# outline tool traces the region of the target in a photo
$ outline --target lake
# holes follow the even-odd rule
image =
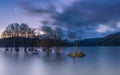
[[[25,53],[21,51],[21,52],[18,53],[14,52],[6,52],[5,53],[4,48],[0,48],[0,75],[120,75],[120,47],[80,47],[76,50],[78,51],[82,51],[84,52],[86,56],[82,58],[77,57],[75,58],[68,57],[67,54],[68,54],[72,51],[72,47],[68,47],[70,48],[63,48],[65,49],[61,51],[61,56],[55,56],[55,54],[50,55],[52,56],[47,56],[43,53],[42,53],[40,49],[39,53],[41,54],[37,55],[34,55],[29,53]]]

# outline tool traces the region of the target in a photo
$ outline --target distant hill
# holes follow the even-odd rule
[[[87,38],[89,39],[85,39],[78,42],[78,45],[81,46],[91,46],[98,45],[98,41],[102,39],[103,38]]]
[[[120,32],[117,32],[119,33],[112,34],[105,37],[98,41],[99,44],[101,45],[114,46],[120,46]]]
[[[85,39],[78,43],[80,44],[77,45],[82,46],[120,46],[120,32],[117,33],[108,35],[108,36],[101,38],[93,38]]]

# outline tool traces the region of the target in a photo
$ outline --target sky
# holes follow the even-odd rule
[[[104,37],[104,36],[118,32],[120,32],[120,0],[0,0],[0,10],[1,8],[0,15],[0,34],[4,31],[5,27],[12,23],[27,23],[31,27],[36,28],[40,28],[43,24],[43,22],[45,22],[50,25],[52,26],[57,25],[61,26],[67,31],[71,30],[72,31],[77,32],[79,36],[85,38],[89,38]]]

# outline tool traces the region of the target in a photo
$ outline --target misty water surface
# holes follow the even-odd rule
[[[18,53],[14,52],[6,52],[5,53],[4,48],[0,48],[1,49],[0,54],[0,75],[120,75],[120,47],[80,47],[79,46],[78,51],[83,51],[86,55],[85,57],[81,58],[71,58],[66,55],[72,51],[72,48],[70,47],[61,51],[61,56],[55,56],[55,54],[50,55],[52,56],[47,56],[43,53],[40,51],[39,50],[39,55],[34,55],[28,52],[29,53],[25,53],[22,51]]]

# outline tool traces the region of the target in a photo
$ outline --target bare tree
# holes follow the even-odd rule
[[[6,28],[4,32],[2,34],[3,38],[8,38],[10,43],[9,46],[14,47],[15,47],[15,50],[18,50],[18,47],[21,45],[19,44],[22,40],[23,43],[22,45],[24,46],[24,49],[26,53],[28,42],[28,40],[26,39],[33,37],[34,35],[34,30],[31,28],[26,24],[22,23],[23,24],[14,23],[12,24],[11,24],[7,27]],[[21,40],[20,38],[19,40],[20,37],[24,39]]]
[[[56,41],[55,44],[57,44],[56,49],[56,55],[60,55],[61,46],[61,42],[64,37],[64,35],[63,31],[60,27],[56,27],[54,31]]]
[[[59,56],[60,52],[61,46],[60,48],[62,39],[64,37],[63,30],[59,27],[52,28],[49,26],[43,26],[42,29],[46,36],[43,38],[46,39],[51,39],[46,41],[46,40],[45,39],[43,45],[44,44],[47,44],[48,47],[57,46],[55,48],[57,56],[58,54]]]
[[[77,42],[75,40],[77,39],[77,35],[76,32],[69,31],[68,36],[71,40],[72,40],[74,49],[72,50],[75,51],[76,50]]]

